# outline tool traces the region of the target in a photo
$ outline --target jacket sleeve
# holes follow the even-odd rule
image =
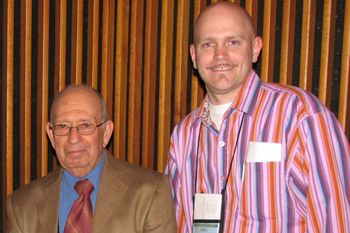
[[[5,232],[12,233],[20,233],[24,232],[22,231],[18,222],[18,220],[14,211],[13,202],[12,196],[11,195],[7,198],[6,205],[6,219],[7,227],[6,225],[7,231]]]
[[[156,189],[152,200],[147,219],[145,224],[144,233],[176,233],[176,225],[173,205],[171,200],[171,196],[168,182],[166,177],[162,176],[161,180],[158,185]]]

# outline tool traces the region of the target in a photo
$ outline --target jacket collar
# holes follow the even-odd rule
[[[96,211],[94,215],[93,232],[101,232],[106,223],[112,215],[112,214],[118,207],[121,203],[120,201],[122,197],[128,189],[128,185],[122,179],[118,179],[118,176],[125,174],[128,170],[123,166],[116,162],[111,155],[106,155],[106,159],[102,174],[100,181],[100,188],[97,199],[96,206]]]
[[[39,221],[38,232],[57,232],[58,226],[58,221],[59,201],[61,182],[62,169],[59,168],[54,171],[47,177],[46,186],[41,196],[37,199],[36,205],[38,216]]]

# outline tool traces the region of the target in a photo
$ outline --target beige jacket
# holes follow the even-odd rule
[[[157,233],[169,233],[176,232],[176,226],[173,208],[169,186],[166,177],[154,171],[129,164],[125,162],[115,160],[112,156],[107,155],[101,179],[100,187],[97,199],[93,225],[93,233],[144,233],[148,232]],[[58,226],[58,215],[61,180],[62,169],[57,169],[45,177],[33,182],[26,186],[16,191],[8,197],[7,203],[8,233],[50,233],[57,232]]]

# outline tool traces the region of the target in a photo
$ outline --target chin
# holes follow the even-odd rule
[[[82,168],[88,166],[89,162],[86,158],[81,157],[77,158],[75,158],[69,157],[71,158],[66,159],[65,163],[70,166],[67,167],[74,168]]]

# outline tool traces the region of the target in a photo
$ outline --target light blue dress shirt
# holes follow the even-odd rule
[[[64,227],[66,223],[70,210],[74,201],[79,197],[77,193],[74,188],[75,183],[79,180],[83,179],[87,179],[93,184],[94,188],[93,192],[92,192],[90,197],[92,204],[94,213],[95,211],[96,201],[99,188],[100,178],[102,174],[103,166],[105,159],[105,152],[101,158],[101,159],[97,165],[92,171],[82,178],[79,178],[74,176],[68,172],[64,170],[62,176],[61,190],[60,194],[59,215],[59,232],[62,233],[64,232]]]

